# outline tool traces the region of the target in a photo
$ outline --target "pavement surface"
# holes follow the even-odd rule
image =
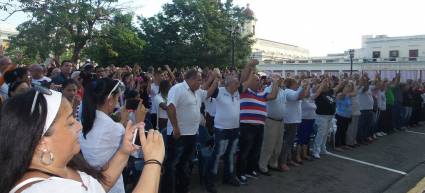
[[[418,127],[403,132],[399,132],[380,138],[370,145],[360,147],[342,152],[338,152],[332,151],[333,155],[325,155],[319,160],[304,162],[304,165],[299,167],[292,167],[289,172],[272,172],[272,176],[262,176],[258,179],[249,180],[248,185],[237,187],[232,187],[223,185],[217,181],[219,193],[403,193],[407,192],[415,186],[421,179],[425,177],[425,127]],[[199,184],[199,179],[194,177],[191,189],[191,193],[201,193],[206,192],[203,187]]]

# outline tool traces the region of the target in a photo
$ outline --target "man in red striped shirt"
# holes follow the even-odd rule
[[[240,116],[240,154],[237,166],[238,177],[242,185],[247,183],[247,177],[257,178],[258,176],[257,172],[264,132],[264,123],[267,115],[266,104],[267,100],[273,100],[276,98],[278,91],[278,85],[280,85],[280,77],[273,77],[273,87],[271,93],[259,92],[260,86],[260,79],[255,73],[255,68],[258,63],[258,60],[252,60],[243,70],[241,76],[242,87],[240,87],[240,109],[241,107]]]

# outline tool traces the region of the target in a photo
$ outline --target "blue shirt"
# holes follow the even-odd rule
[[[342,99],[338,99],[337,97],[336,104],[336,114],[343,117],[347,118],[351,118],[352,114],[352,101],[350,97],[349,96],[346,96]]]

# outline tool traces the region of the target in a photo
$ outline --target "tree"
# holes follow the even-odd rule
[[[102,65],[114,64],[119,65],[132,65],[141,61],[143,47],[145,43],[138,35],[138,31],[132,24],[133,14],[117,14],[110,23],[106,24],[102,26],[102,30],[96,34],[92,41],[89,42],[89,46],[84,52],[87,57],[97,62]]]
[[[16,28],[20,32],[16,37],[11,37],[11,46],[8,50],[9,53],[13,53],[13,51],[18,51],[14,53],[21,53],[29,60],[24,60],[26,61],[30,60],[45,61],[52,54],[55,59],[59,60],[61,55],[65,52],[69,43],[69,35],[67,31],[59,27],[55,27],[51,21],[47,18],[39,21],[28,21],[23,23]]]
[[[57,45],[62,48],[67,47],[72,50],[72,61],[77,62],[83,49],[88,41],[92,38],[96,30],[96,27],[109,20],[111,15],[118,10],[113,5],[118,0],[53,0],[55,1],[49,0],[17,0],[17,4],[12,4],[10,0],[9,3],[4,4],[5,9],[12,15],[17,12],[24,12],[30,14],[33,18],[28,22],[39,24],[45,27],[48,26],[53,28],[50,34],[33,34],[36,35],[41,35],[40,39],[44,39],[46,35],[53,39],[56,38],[56,43],[60,43]],[[28,25],[28,27],[35,27],[32,25]],[[64,34],[57,35],[57,33],[62,33]]]
[[[215,65],[229,65],[231,61],[232,40],[236,45],[235,50],[237,63],[241,63],[248,58],[253,41],[250,36],[243,36],[241,30],[244,23],[253,18],[243,13],[243,8],[233,5],[232,0],[228,0],[224,4],[219,1],[203,0],[174,0],[173,3],[165,4],[161,13],[149,18],[139,18],[142,30],[141,36],[146,42],[146,46],[144,50],[144,62],[150,65],[162,65],[167,64],[177,66],[187,65],[190,66],[196,65],[200,66]]]

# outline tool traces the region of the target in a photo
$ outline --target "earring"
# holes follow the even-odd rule
[[[53,154],[49,151],[48,153],[47,149],[44,149],[41,154],[40,158],[40,162],[45,165],[51,165],[53,163],[54,159]],[[46,159],[46,153],[48,157]]]

